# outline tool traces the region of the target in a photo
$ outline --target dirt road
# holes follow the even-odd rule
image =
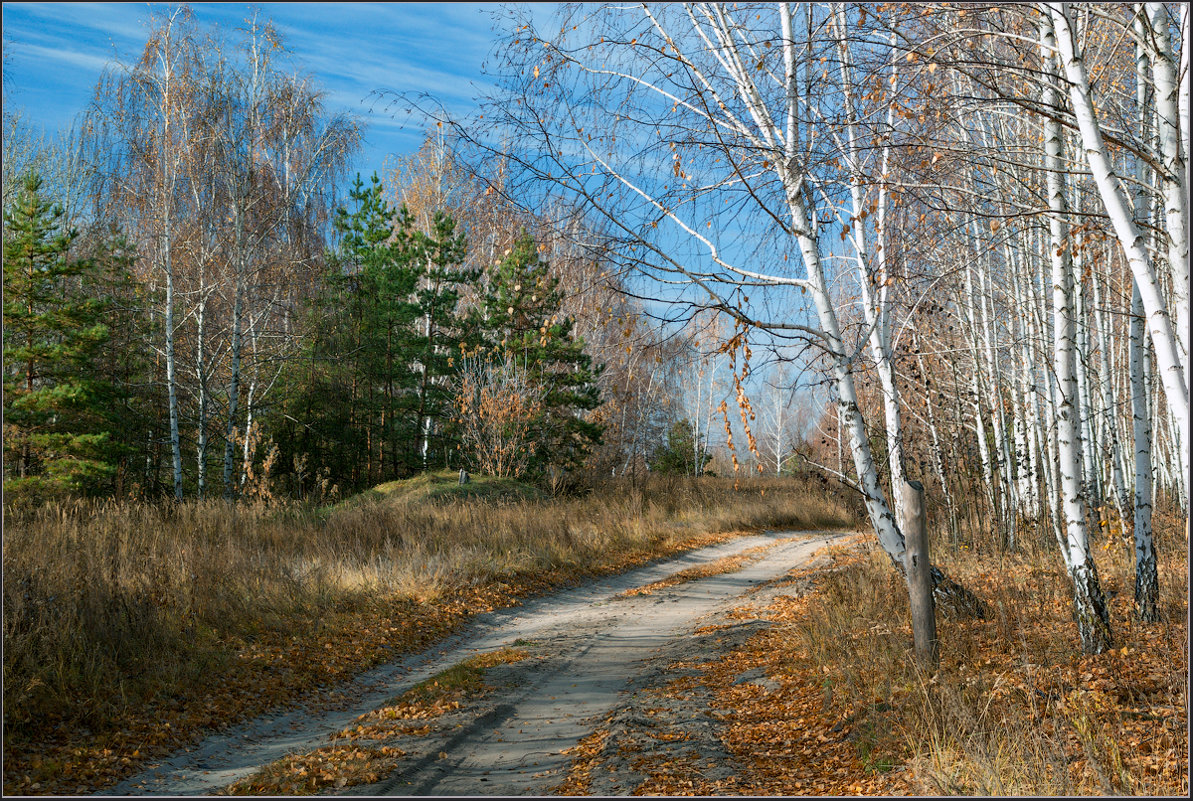
[[[622,706],[659,673],[661,660],[670,661],[702,646],[695,630],[714,616],[740,604],[743,596],[809,562],[813,554],[842,534],[774,532],[736,539],[478,618],[469,628],[429,651],[371,671],[339,691],[340,704],[330,710],[293,710],[265,717],[212,736],[197,746],[110,789],[109,794],[203,794],[218,790],[289,753],[303,753],[327,744],[329,736],[413,685],[472,656],[518,643],[528,645],[535,658],[492,669],[485,681],[499,683],[500,689],[436,722],[426,735],[402,738],[400,746],[407,754],[396,771],[377,784],[344,788],[347,793],[373,795],[539,795],[562,782],[571,758],[564,752],[590,733],[605,714]],[[682,583],[644,595],[624,595],[625,591],[761,546],[769,546],[758,559],[738,570]],[[616,782],[602,789],[615,793],[621,789]],[[715,750],[715,737],[706,746]]]

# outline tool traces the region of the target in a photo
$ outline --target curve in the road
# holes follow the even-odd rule
[[[551,655],[545,666],[491,710],[436,745],[435,758],[418,758],[376,786],[351,788],[354,794],[514,795],[539,792],[559,781],[567,759],[561,752],[589,733],[591,718],[612,708],[640,662],[703,616],[725,606],[744,593],[805,563],[815,551],[841,534],[809,531],[789,542],[795,532],[770,532],[736,539],[528,602],[523,606],[479,616],[470,627],[428,651],[370,671],[345,688],[349,702],[334,710],[315,713],[299,709],[269,715],[210,736],[193,748],[109,789],[105,794],[195,795],[215,791],[290,753],[301,753],[326,745],[327,737],[411,686],[471,656],[500,648],[518,639],[535,640]],[[622,591],[654,582],[680,571],[766,544],[774,544],[759,560],[738,571],[689,582],[656,594],[618,598]]]

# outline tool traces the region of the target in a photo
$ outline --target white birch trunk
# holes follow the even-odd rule
[[[1026,520],[1034,520],[1039,515],[1035,495],[1036,459],[1034,449],[1034,436],[1028,435],[1037,426],[1032,414],[1034,405],[1030,396],[1030,381],[1027,373],[1030,363],[1027,319],[1030,315],[1026,309],[1022,291],[1019,261],[1010,245],[1005,250],[1007,261],[1011,268],[1011,282],[1013,301],[1016,308],[1022,311],[1016,321],[1019,327],[1016,333],[1018,363],[1013,365],[1013,401],[1012,405],[1016,467],[1016,480],[1015,491],[1018,497],[1018,506]]]
[[[845,34],[847,21],[844,3],[836,5],[835,15],[843,93],[847,120],[846,129],[850,178],[850,193],[853,219],[850,238],[857,256],[858,274],[864,317],[870,329],[868,344],[879,378],[882,394],[890,483],[896,519],[902,520],[902,487],[905,481],[901,420],[890,336],[886,227],[888,184],[883,180],[878,186],[875,256],[872,266],[867,247],[865,217],[867,213],[863,197],[861,157],[853,95],[852,58]],[[890,148],[889,137],[893,129],[894,107],[892,103],[887,110],[887,138],[883,143],[880,172],[885,176],[889,168]],[[893,96],[897,85],[897,71],[892,60],[890,90]]]
[[[1167,486],[1174,496],[1179,508],[1188,509],[1184,472],[1179,468],[1182,453],[1187,459],[1184,446],[1184,439],[1169,407],[1165,418],[1167,433],[1165,440],[1167,455],[1163,462],[1167,479]]]
[[[777,383],[774,389],[774,415],[773,450],[774,454],[775,476],[781,476],[784,460],[785,422],[785,396],[783,388]],[[782,381],[781,373],[777,380]]]
[[[1099,334],[1099,348],[1101,373],[1100,380],[1104,426],[1103,430],[1105,435],[1103,441],[1108,450],[1108,458],[1115,503],[1125,530],[1126,510],[1130,507],[1122,466],[1120,441],[1117,432],[1116,418],[1117,402],[1111,378],[1110,351],[1113,342],[1103,307],[1098,277],[1095,273],[1092,277],[1092,285],[1095,323]]]
[[[1130,331],[1130,366],[1133,430],[1135,483],[1133,513],[1135,568],[1135,612],[1142,620],[1153,621],[1157,619],[1158,575],[1152,533],[1152,487],[1151,434],[1145,377],[1147,356],[1147,345],[1145,341],[1142,304],[1138,291],[1133,291],[1132,296]]]
[[[164,224],[164,232],[163,263],[166,280],[165,307],[165,355],[166,361],[170,435],[173,475],[174,500],[179,501],[183,499],[182,459],[179,429],[179,407],[177,395],[177,371],[175,353],[174,314],[174,273],[173,268],[170,218],[167,211]]]
[[[981,305],[982,331],[986,369],[990,377],[988,383],[993,433],[996,450],[995,464],[998,492],[1000,525],[1005,529],[1005,546],[1009,549],[1015,549],[1016,510],[1014,489],[1011,485],[1011,461],[1002,399],[1001,369],[994,343],[993,328],[991,323],[993,299],[988,267],[984,275],[979,276],[983,285],[979,301]]]
[[[197,310],[196,343],[196,358],[195,371],[198,389],[198,413],[196,446],[197,496],[201,498],[205,497],[206,485],[206,470],[208,454],[208,407],[209,401],[206,377],[204,343],[207,299],[203,293]],[[205,293],[204,274],[202,264],[200,270],[200,292]]]
[[[1060,551],[1067,566],[1069,560],[1067,539],[1065,535],[1058,498],[1061,494],[1056,471],[1059,463],[1056,422],[1056,397],[1054,377],[1042,367],[1051,361],[1049,354],[1051,347],[1048,327],[1045,323],[1044,294],[1033,276],[1029,285],[1032,299],[1030,322],[1032,326],[1033,364],[1040,366],[1033,370],[1035,385],[1034,395],[1043,408],[1040,417],[1044,422],[1044,427],[1039,433],[1041,440],[1041,459],[1050,523]],[[1047,243],[1036,242],[1036,246],[1031,249],[1032,253],[1044,252]],[[1044,265],[1040,265],[1038,273],[1044,275]]]
[[[1082,283],[1075,279],[1072,291],[1074,306],[1076,384],[1081,412],[1078,417],[1082,451],[1083,482],[1085,502],[1092,508],[1100,506],[1102,500],[1100,477],[1095,458],[1097,446],[1094,436],[1090,383],[1088,372],[1089,337],[1086,323],[1087,311]],[[1075,262],[1072,267],[1072,273],[1075,277],[1082,274],[1081,263]]]
[[[234,201],[232,211],[235,229],[234,256],[235,277],[231,340],[231,365],[228,389],[228,401],[223,468],[223,496],[225,500],[232,500],[235,492],[234,471],[234,451],[236,435],[242,360],[243,330],[245,237],[244,232],[244,211],[238,201]]]
[[[982,470],[982,481],[991,514],[998,515],[998,508],[995,497],[995,487],[994,470],[988,441],[982,403],[981,368],[981,360],[976,321],[976,294],[974,290],[972,269],[968,264],[965,269],[965,286],[966,296],[962,305],[963,310],[969,310],[961,316],[966,329],[970,347],[970,354],[973,360],[973,369],[970,375],[970,390],[972,398],[975,431]],[[971,240],[973,249],[977,247],[976,240]]]
[[[1188,217],[1185,166],[1182,144],[1176,65],[1169,29],[1167,12],[1162,2],[1148,2],[1147,11],[1153,35],[1147,40],[1157,44],[1150,56],[1155,88],[1154,102],[1158,126],[1157,131],[1164,170],[1160,176],[1166,223],[1168,261],[1172,282],[1172,304],[1176,311],[1177,328],[1186,374],[1191,350],[1190,333]]]
[[[1085,502],[1081,478],[1080,397],[1077,391],[1073,283],[1066,219],[1068,213],[1063,176],[1064,166],[1061,153],[1063,136],[1059,121],[1044,119],[1045,163],[1049,209],[1049,251],[1052,265],[1054,352],[1054,372],[1058,383],[1057,434],[1062,507],[1068,545],[1068,570],[1074,586],[1075,612],[1083,651],[1088,654],[1102,653],[1111,646],[1109,618],[1088,543]],[[1041,25],[1042,42],[1041,57],[1052,64],[1052,31],[1046,20]],[[1044,103],[1049,108],[1056,104],[1056,91],[1052,81],[1046,81]]]
[[[835,309],[827,290],[827,283],[819,255],[814,226],[808,215],[803,198],[790,182],[785,182],[793,226],[808,275],[808,282],[826,342],[838,396],[839,419],[848,436],[859,487],[863,494],[867,512],[881,546],[896,565],[903,565],[904,539],[882,492],[858,403],[850,364],[846,361],[847,355],[840,333]]]
[[[241,492],[245,489],[247,482],[253,454],[252,442],[254,419],[254,400],[257,387],[257,383],[255,379],[249,382],[246,398],[246,419],[243,436],[239,485]]]
[[[1185,186],[1190,187],[1190,126],[1193,122],[1190,118],[1191,111],[1190,102],[1190,49],[1193,43],[1190,26],[1190,4],[1182,3],[1180,10],[1180,64],[1178,72],[1180,80],[1178,104],[1181,139],[1181,151],[1185,169]]]
[[[1141,232],[1133,219],[1121,182],[1111,166],[1094,110],[1086,71],[1074,39],[1067,3],[1045,4],[1056,31],[1055,41],[1069,85],[1069,93],[1081,135],[1083,149],[1108,215],[1126,255],[1142,298],[1161,381],[1169,407],[1180,424],[1181,442],[1188,441],[1189,423],[1189,391],[1186,381],[1186,371],[1159,283],[1148,259]],[[1181,453],[1181,470],[1186,476],[1189,472],[1190,458],[1187,450]]]
[[[166,283],[164,318],[164,338],[167,378],[169,429],[173,474],[174,501],[181,501],[183,497],[182,455],[179,428],[179,406],[177,394],[177,366],[175,350],[173,234],[172,224],[177,174],[176,154],[173,147],[171,127],[173,108],[173,47],[170,41],[173,17],[165,32],[166,41],[159,57],[162,68],[160,104],[163,130],[158,153],[159,163],[164,172],[161,179],[163,183],[160,207],[162,216],[161,257]]]

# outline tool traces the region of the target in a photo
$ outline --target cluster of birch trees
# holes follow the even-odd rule
[[[193,462],[193,488],[200,497],[208,492],[214,461],[222,494],[229,499],[248,478],[259,410],[266,402],[294,340],[297,308],[322,270],[323,230],[331,209],[331,192],[358,148],[360,131],[355,121],[325,112],[319,89],[280,62],[286,53],[276,29],[254,17],[233,45],[201,30],[189,11],[178,9],[156,23],[138,60],[107,70],[84,119],[80,144],[90,221],[120,228],[137,245],[138,273],[157,306],[149,316],[147,337],[164,369],[165,431],[147,431],[145,485],[155,485],[159,461],[169,463],[168,485],[176,500],[184,496],[184,461]],[[193,439],[182,432],[193,425]]]
[[[823,375],[836,406],[819,427],[852,457],[852,468],[834,471],[862,494],[878,540],[897,564],[905,551],[897,507],[905,478],[925,480],[953,529],[982,520],[1012,549],[1029,529],[1055,542],[1072,582],[1081,643],[1089,653],[1108,649],[1113,635],[1091,553],[1091,537],[1102,526],[1133,534],[1139,614],[1155,615],[1156,575],[1150,511],[1158,500],[1187,513],[1189,470],[1188,128],[1189,8],[1181,4],[733,4],[691,4],[572,8],[550,33],[520,19],[505,44],[502,88],[472,128],[472,143],[482,154],[515,140],[516,180],[579,206],[616,242],[616,263],[673,302],[718,313],[736,325],[721,347],[747,355],[751,340],[798,352]],[[744,424],[754,416],[738,385]]]
[[[656,328],[608,268],[605,240],[566,204],[540,215],[518,208],[501,191],[508,165],[496,158],[479,171],[458,163],[452,139],[436,129],[416,153],[400,155],[386,178],[339,198],[358,153],[363,131],[358,119],[329,112],[317,83],[304,76],[273,26],[255,15],[230,35],[207,29],[184,6],[151,20],[147,43],[136,59],[107,70],[77,128],[52,140],[37,136],[8,108],[5,119],[5,500],[35,502],[67,494],[186,498],[311,492],[316,486],[344,491],[446,465],[472,466],[453,418],[467,410],[468,363],[490,378],[514,370],[541,395],[534,420],[536,466],[587,467],[604,475],[646,471],[648,456],[678,411],[671,400],[681,365],[701,357],[687,340]],[[488,364],[501,344],[521,349],[504,364]]]
[[[370,247],[388,247],[407,234],[450,244],[452,314],[519,318],[510,299],[540,285],[559,305],[525,332],[493,334],[530,352],[557,334],[577,376],[589,369],[601,402],[574,404],[558,430],[590,427],[584,465],[605,475],[638,475],[656,464],[699,474],[723,435],[731,446],[721,470],[823,470],[859,491],[882,549],[902,564],[900,489],[907,479],[923,480],[951,541],[993,535],[1002,549],[1043,542],[1057,549],[1071,579],[1082,647],[1096,653],[1113,639],[1090,547],[1099,531],[1114,532],[1134,553],[1138,613],[1154,618],[1157,593],[1152,507],[1187,515],[1189,492],[1189,9],[1184,4],[691,4],[565,7],[558,31],[543,32],[516,16],[502,47],[498,88],[471,121],[438,118],[422,150],[402,158],[383,184],[395,214]],[[105,285],[112,322],[104,348],[135,424],[122,431],[124,492],[238,496],[277,437],[290,437],[288,458],[301,473],[302,439],[315,423],[287,404],[320,336],[361,301],[333,309],[327,298],[361,282],[333,225],[336,185],[346,177],[362,135],[354,119],[327,113],[316,85],[291,69],[276,30],[251,20],[234,46],[207,34],[182,10],[156,21],[141,57],[106,74],[76,142],[39,150],[6,117],[4,165],[37,163],[86,236],[62,238],[72,250],[91,248],[109,278],[74,263],[43,273],[75,288]],[[426,469],[433,428],[450,424],[442,402],[385,451],[393,409],[363,423],[367,470],[346,481],[385,480],[385,469]],[[522,386],[528,374],[477,362],[466,344],[456,367],[454,340],[410,361],[424,400],[475,378]],[[392,395],[395,377],[372,366],[352,372],[349,407]],[[796,419],[797,382],[832,401],[820,420]],[[53,353],[33,342],[42,311],[26,305],[24,356]],[[32,399],[58,379],[28,367],[23,391]],[[42,206],[27,197],[22,227],[33,231]],[[436,292],[431,269],[409,292]],[[756,350],[785,367],[761,374]],[[964,594],[937,572],[937,592]]]

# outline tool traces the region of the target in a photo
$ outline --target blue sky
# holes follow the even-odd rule
[[[256,8],[281,31],[293,68],[313,76],[326,93],[328,112],[353,111],[366,123],[364,147],[352,167],[366,176],[375,169],[381,173],[389,156],[413,153],[423,141],[424,128],[375,94],[380,91],[432,95],[455,116],[466,117],[477,108],[475,100],[493,88],[483,68],[499,35],[494,29],[504,11],[494,4],[380,3],[192,3],[191,8],[200,26],[220,28],[232,40]],[[118,60],[129,62],[139,55],[147,38],[150,13],[168,13],[174,3],[3,3],[4,90],[6,103],[20,111],[25,120],[50,135],[66,129],[84,111],[104,68]],[[557,6],[544,3],[529,7],[536,24],[547,29]],[[661,292],[662,287],[647,283],[640,288],[646,294]],[[733,240],[754,241],[736,231],[726,234]],[[666,315],[657,304],[648,302],[648,307]]]
[[[493,27],[499,7],[485,4],[371,3],[196,3],[190,5],[198,22],[234,34],[256,8],[281,31],[294,67],[313,75],[326,92],[329,111],[355,111],[367,124],[365,144],[356,166],[365,173],[382,168],[386,155],[415,151],[423,138],[421,126],[407,122],[405,113],[391,113],[370,94],[379,90],[432,94],[452,112],[464,116],[474,107],[473,100],[490,86],[481,69],[495,40]],[[145,42],[150,11],[168,11],[170,3],[3,3],[3,38],[6,102],[20,109],[27,120],[50,134],[67,128],[86,106],[104,67],[118,59],[135,59]],[[554,6],[535,6],[535,16],[550,17]]]

